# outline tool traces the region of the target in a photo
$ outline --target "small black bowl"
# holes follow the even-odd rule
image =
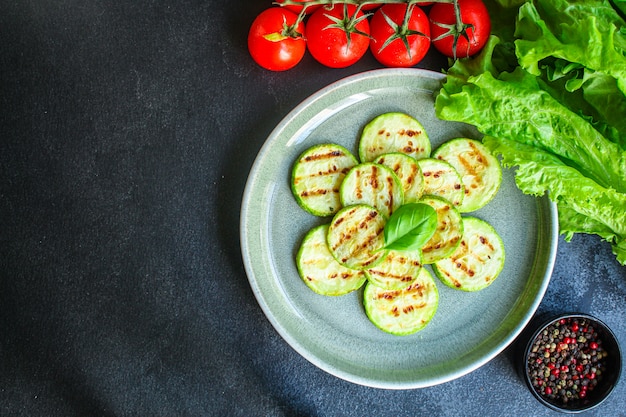
[[[622,361],[619,344],[613,332],[600,320],[590,315],[577,313],[555,315],[541,321],[539,325],[530,327],[522,334],[518,346],[518,370],[535,398],[550,409],[566,413],[579,413],[593,408],[599,405],[607,398],[619,381]],[[547,348],[545,341],[541,340],[535,349],[535,343],[544,337],[544,330],[548,330],[548,340],[552,336],[556,348],[545,357]],[[553,384],[563,378],[565,379],[565,388],[557,389]],[[575,322],[578,326],[575,342],[569,332],[576,329]],[[548,370],[555,381],[550,381],[550,377],[544,377]],[[589,334],[590,327],[594,329],[595,336]],[[559,365],[549,365],[553,358]],[[540,391],[552,391],[552,396]],[[559,329],[559,334],[555,337],[555,329]],[[585,335],[583,331],[586,327],[588,331]],[[536,386],[539,379],[541,386]],[[571,386],[567,386],[571,379]],[[600,346],[595,346],[592,342]]]

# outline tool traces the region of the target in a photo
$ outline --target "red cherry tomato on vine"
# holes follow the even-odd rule
[[[285,6],[280,6],[295,13],[299,13],[303,10],[303,6],[297,5],[287,5]],[[307,14],[311,14],[314,10],[320,7],[320,5],[311,5],[306,8],[306,12]],[[305,3],[310,0],[295,0],[296,2]],[[284,1],[285,0],[278,0],[277,3],[281,5]]]
[[[248,49],[255,62],[265,69],[276,71],[283,71],[291,68],[300,62],[306,52],[306,44],[302,36],[305,29],[304,25],[301,21],[295,26],[298,16],[294,13],[279,7],[272,7],[261,12],[252,23],[248,36]]]
[[[355,63],[367,52],[369,45],[369,23],[366,15],[359,10],[357,14],[355,5],[336,4],[329,8],[323,7],[317,10],[310,16],[306,26],[306,41],[309,52],[319,63],[332,68],[341,68],[349,66]]]
[[[394,4],[390,3],[384,5],[376,11],[371,20],[370,25],[371,40],[370,48],[374,57],[382,64],[389,67],[410,67],[415,65],[424,58],[430,47],[430,31],[428,18],[421,8],[411,5],[410,14],[407,15],[407,4]]]
[[[490,18],[486,7],[482,0],[459,0],[458,4],[462,25],[460,30],[455,26],[456,16],[454,5],[450,3],[438,3],[433,5],[429,13],[431,37],[433,46],[446,56],[456,58],[463,58],[471,56],[480,51],[486,43],[490,35],[491,29]]]

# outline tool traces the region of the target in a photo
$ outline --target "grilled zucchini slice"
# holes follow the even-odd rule
[[[432,196],[423,196],[421,202],[429,205],[435,209],[437,213],[437,228],[434,234],[431,238],[422,248],[422,262],[425,264],[431,264],[441,259],[448,257],[456,250],[459,245],[463,235],[464,226],[460,212],[454,206],[451,202],[440,197]]]
[[[439,299],[439,293],[433,278],[426,268],[421,268],[416,280],[408,286],[402,289],[392,290],[383,289],[369,282],[365,285],[364,296],[364,307],[367,315],[371,322],[381,330],[394,335],[408,335],[423,329],[433,318],[437,310]]]
[[[463,213],[474,211],[483,207],[494,198],[500,187],[502,180],[502,169],[498,160],[480,141],[466,138],[457,138],[442,144],[435,152],[433,156],[438,159],[448,161],[460,174],[463,182],[465,195],[459,210]]]
[[[404,195],[402,184],[393,170],[383,165],[370,162],[360,164],[351,169],[346,175],[340,187],[340,201],[343,207],[358,204],[366,204],[374,207],[382,213],[387,218],[399,207],[403,204]]]
[[[449,287],[465,291],[477,291],[485,288],[493,283],[503,268],[505,260],[505,251],[502,239],[493,227],[485,221],[477,218],[468,216],[463,218],[464,228],[464,233],[459,246],[449,258],[443,259],[434,263],[433,268],[439,279]]]
[[[374,207],[363,204],[359,204],[342,208],[333,218],[327,234],[327,244],[332,255],[340,264],[348,268],[360,270],[370,268],[383,259],[386,251],[380,249],[384,246],[384,228],[386,221],[385,217]]]
[[[329,251],[327,244],[328,224],[323,224],[312,229],[306,234],[302,242],[297,255],[297,266],[300,276],[307,286],[320,295],[334,296],[343,295],[359,289],[367,279],[364,272],[347,268],[339,264]]]
[[[373,161],[380,155],[389,153],[398,152],[404,153],[418,159],[429,157],[431,152],[431,144],[428,136],[424,128],[420,122],[414,118],[406,114],[398,112],[392,112],[378,115],[366,125],[363,130],[359,142],[359,155],[361,162],[369,162]]]
[[[336,144],[320,144],[307,149],[299,157],[292,169],[291,184],[292,191],[297,201],[302,208],[316,216],[329,216],[336,213],[341,207],[339,194],[340,186],[347,172],[358,163],[356,157],[344,147]]]
[[[417,279],[419,273],[422,268],[420,251],[403,251],[389,250],[383,260],[373,267],[365,270],[365,274],[369,282],[383,289],[401,289],[406,287]]]
[[[384,165],[392,169],[402,183],[404,194],[404,204],[418,202],[422,195],[424,190],[424,179],[422,171],[415,158],[405,154],[396,152],[396,153],[385,154],[378,157],[375,162],[379,164]]]
[[[424,181],[424,186],[423,195],[435,195],[446,199],[453,203],[454,207],[459,207],[462,203],[464,196],[464,188],[461,177],[457,170],[450,164],[445,161],[432,158],[428,158],[417,161],[423,175]]]

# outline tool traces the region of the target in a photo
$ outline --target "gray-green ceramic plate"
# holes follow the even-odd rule
[[[361,301],[362,290],[338,297],[328,297],[315,294],[300,280],[294,259],[300,243],[308,230],[331,219],[314,217],[300,208],[291,193],[289,181],[292,165],[301,152],[312,145],[325,142],[339,143],[357,154],[357,139],[363,126],[376,115],[391,111],[404,111],[422,121],[434,147],[456,136],[477,137],[477,131],[466,125],[438,120],[434,113],[433,92],[439,89],[443,76],[439,73],[416,69],[382,69],[359,74],[334,83],[314,94],[289,113],[270,135],[257,156],[248,178],[242,204],[240,229],[243,260],[252,289],[264,313],[281,336],[301,355],[320,368],[338,377],[362,385],[392,389],[427,387],[455,379],[480,367],[506,348],[523,329],[534,313],[546,290],[555,260],[558,230],[556,208],[548,199],[525,196],[514,185],[513,171],[505,170],[501,189],[495,199],[473,215],[489,221],[501,235],[507,252],[506,264],[501,274],[489,288],[475,293],[465,293],[448,288],[437,281],[440,297],[439,307],[433,319],[421,332],[408,336],[394,336],[378,330],[367,318]]]

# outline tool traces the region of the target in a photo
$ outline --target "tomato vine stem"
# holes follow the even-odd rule
[[[411,49],[409,45],[408,35],[428,36],[416,30],[409,29],[409,23],[415,4],[408,4],[401,26],[397,24],[383,12],[382,13],[383,17],[389,26],[393,29],[394,33],[384,42],[379,51],[384,49],[397,39],[401,40],[405,47],[410,58],[411,55]]]
[[[434,23],[447,31],[434,39],[435,41],[449,36],[453,36],[452,51],[454,60],[457,58],[457,49],[458,41],[461,36],[465,38],[468,44],[467,48],[469,52],[471,41],[468,30],[474,30],[474,25],[462,22],[460,6],[457,0],[453,1],[455,16],[455,23],[451,24],[445,24],[436,22]]]
[[[407,22],[414,6],[424,0],[307,0],[303,1],[289,0],[280,0],[282,1],[273,3],[279,6],[298,6],[302,8],[293,27],[297,27],[305,18],[307,14],[307,9],[312,6],[333,6],[336,4],[353,5],[357,6],[357,12],[365,5],[408,4],[405,19]],[[453,51],[454,57],[456,60],[456,48],[459,36],[463,36],[469,41],[468,29],[473,29],[473,25],[466,24],[462,21],[461,12],[458,0],[432,0],[432,3],[446,3],[454,5],[455,23],[451,25],[438,24],[448,30],[443,36],[453,36]]]

